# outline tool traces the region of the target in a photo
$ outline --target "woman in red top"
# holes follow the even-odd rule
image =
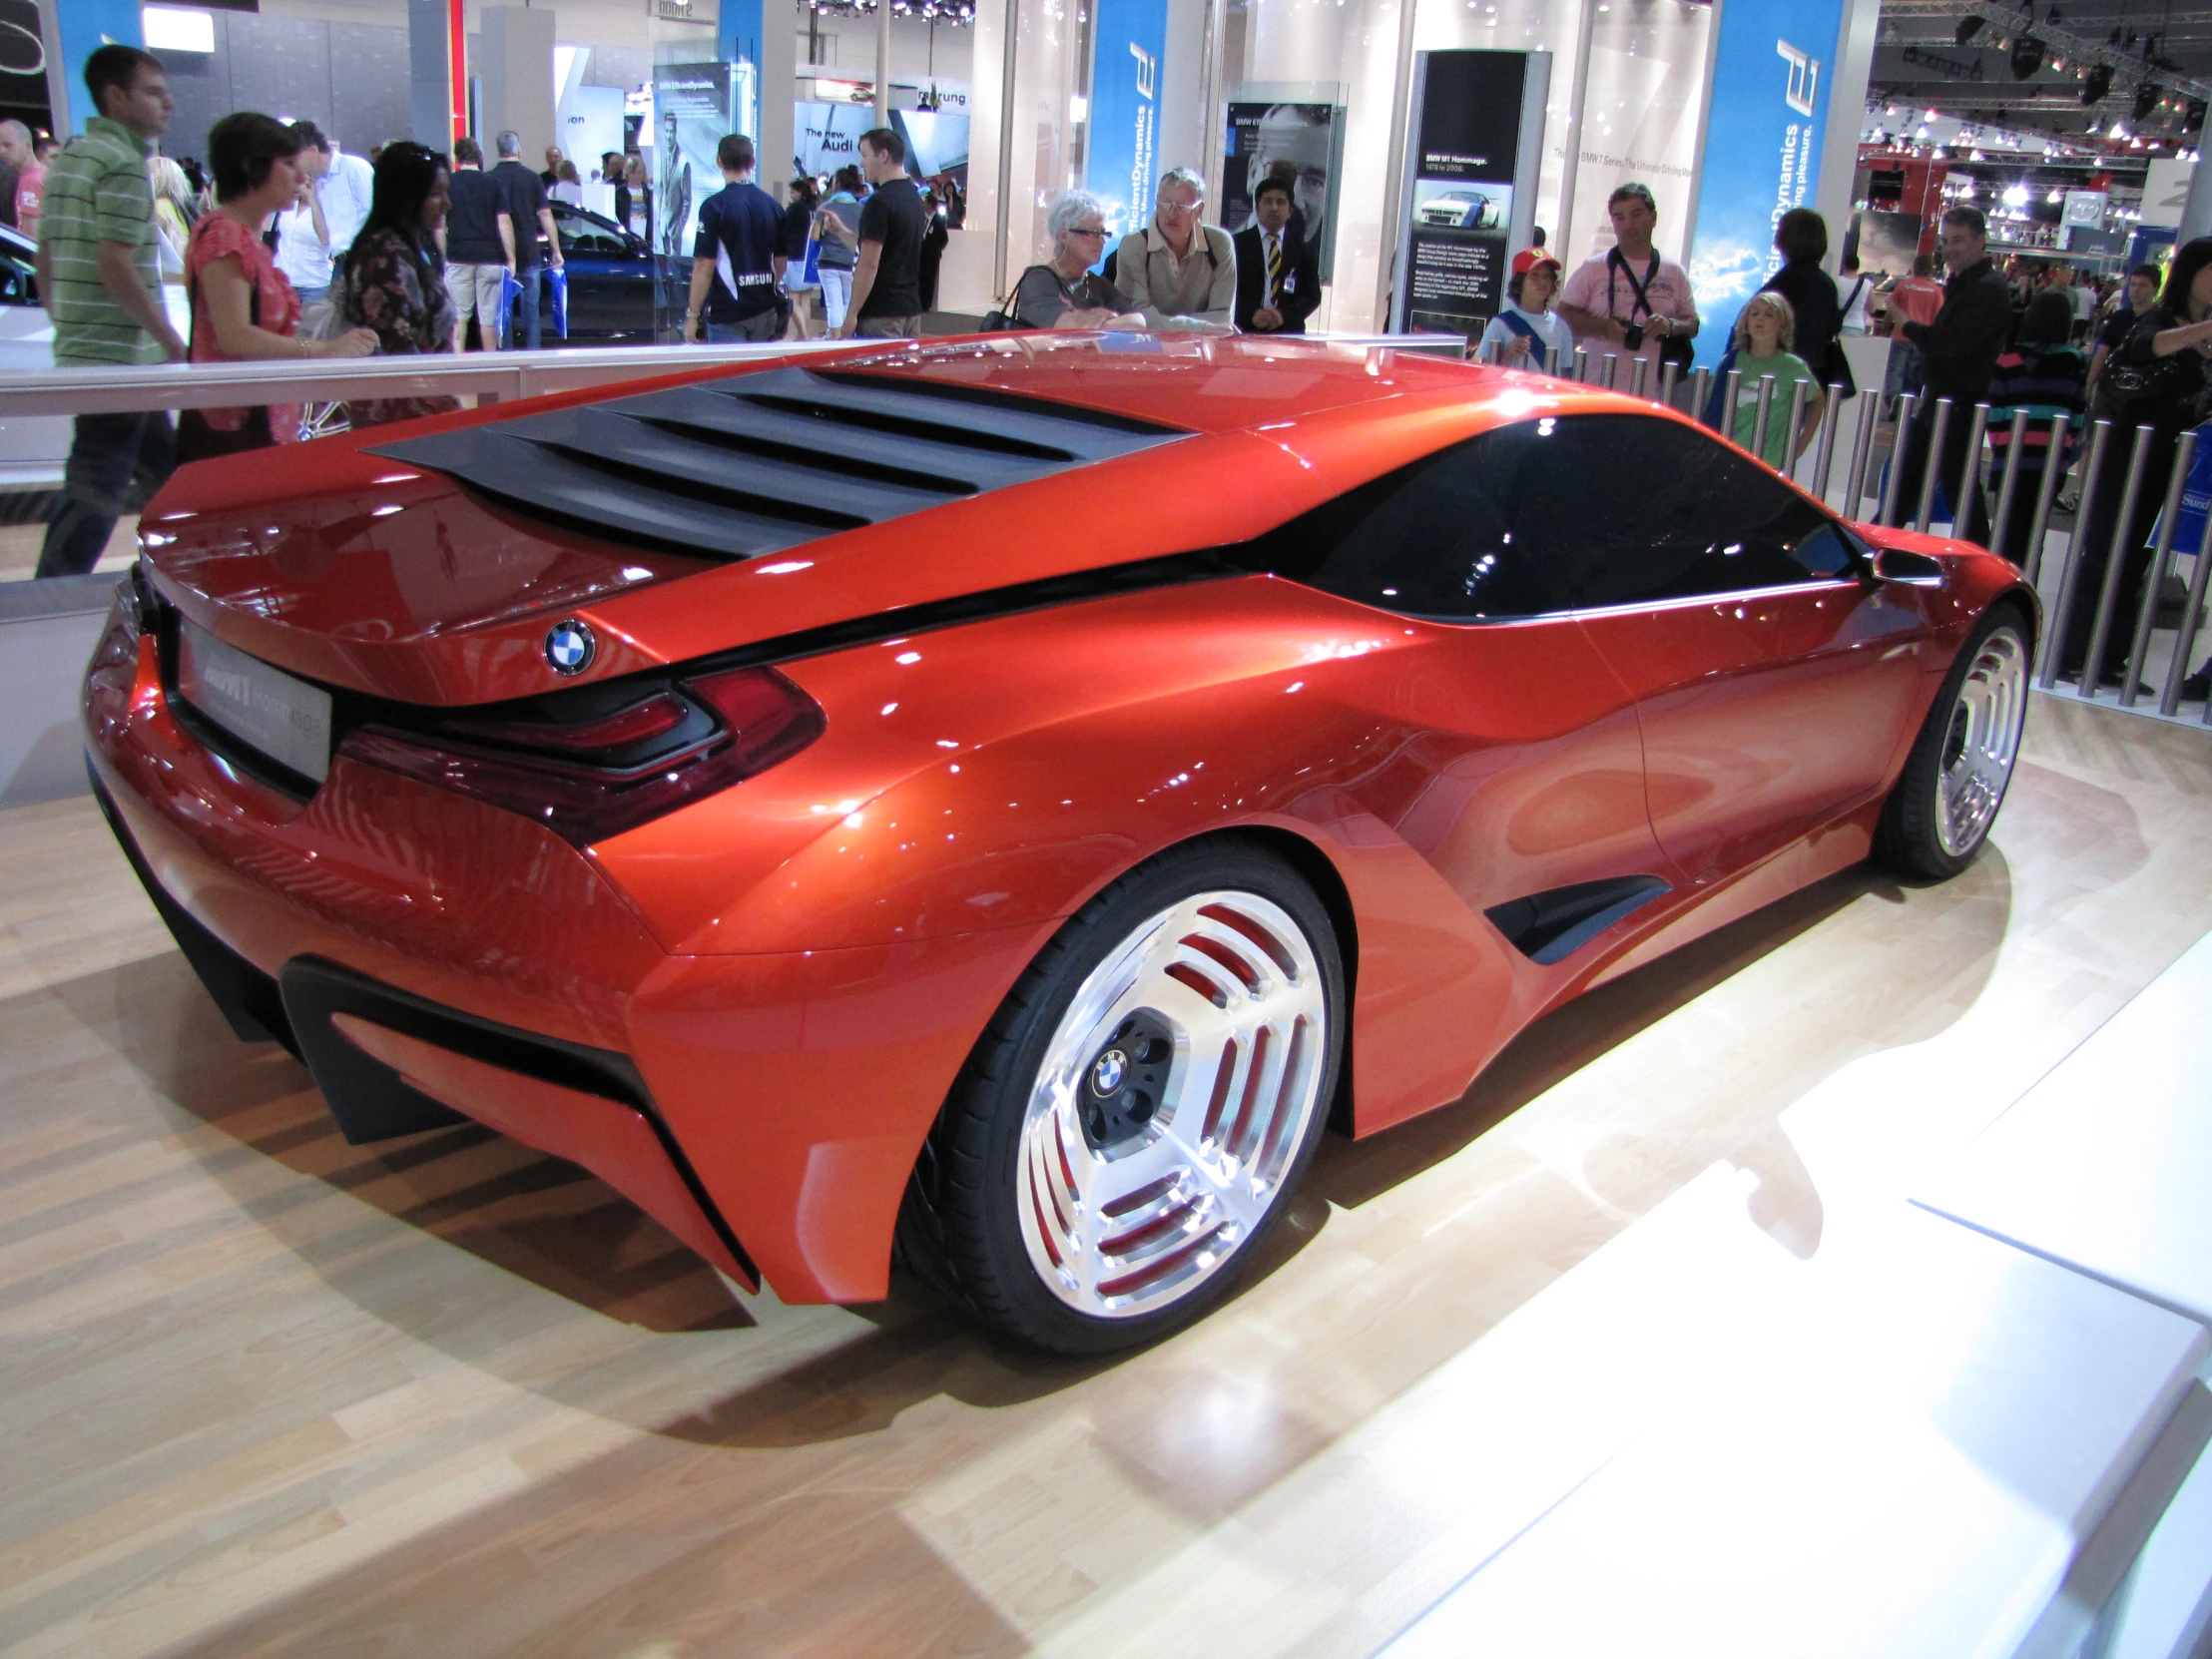
[[[353,328],[330,340],[312,340],[295,337],[300,302],[260,237],[268,216],[295,200],[301,175],[295,161],[301,143],[286,126],[256,112],[239,112],[217,122],[209,137],[217,205],[194,226],[186,263],[192,314],[191,361],[200,362],[277,358],[326,358],[364,356],[375,349],[376,335],[368,328]],[[185,411],[179,423],[179,460],[197,459],[297,439],[297,406],[258,406]]]

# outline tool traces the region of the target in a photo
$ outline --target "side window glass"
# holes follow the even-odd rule
[[[557,213],[555,223],[564,257],[574,254],[602,257],[619,257],[626,253],[624,241],[618,234],[591,221]]]
[[[1227,549],[1228,558],[1379,608],[1454,622],[1499,620],[1800,583],[1841,574],[1853,568],[1850,541],[1820,509],[1771,473],[1694,427],[1653,415],[1539,417],[1492,430],[1364,485],[1240,548]]]
[[[1544,447],[1554,421],[1520,423],[1485,433],[1362,486],[1242,547],[1227,550],[1233,561],[1282,575],[1378,608],[1445,620],[1497,620],[1560,611],[1571,602],[1536,550],[1517,530],[1513,491],[1532,454]]]
[[[1776,475],[1695,427],[1657,417],[1597,415],[1560,419],[1558,448],[1528,486],[1528,532],[1560,569],[1578,608],[1598,608],[1801,583],[1850,569],[1850,547],[1827,515]]]

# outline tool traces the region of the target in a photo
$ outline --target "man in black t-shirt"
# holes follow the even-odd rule
[[[701,205],[684,337],[691,342],[730,343],[774,340],[781,334],[786,317],[779,284],[787,263],[780,250],[781,211],[771,197],[751,182],[756,158],[753,140],[733,133],[719,141],[717,159],[726,187]]]
[[[452,151],[454,164],[449,183],[449,211],[439,233],[445,258],[444,282],[453,307],[456,351],[465,347],[470,317],[477,318],[481,349],[494,349],[500,344],[500,304],[508,259],[500,231],[504,203],[499,185],[481,170],[482,152],[474,138],[456,137]]]
[[[501,192],[503,252],[523,290],[516,300],[525,347],[536,350],[541,344],[540,296],[544,268],[538,259],[538,237],[542,232],[548,252],[546,264],[556,271],[563,269],[563,259],[544,185],[539,176],[519,161],[520,136],[510,129],[497,135],[498,164],[488,176]],[[502,329],[501,345],[512,344],[512,327]]]
[[[853,274],[850,303],[844,320],[834,332],[837,337],[912,337],[917,334],[920,313],[919,263],[928,223],[917,191],[904,172],[905,141],[891,128],[878,128],[862,134],[858,141],[860,165],[874,190],[860,212],[858,257]]]

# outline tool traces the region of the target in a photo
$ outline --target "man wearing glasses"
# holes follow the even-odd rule
[[[1201,223],[1206,188],[1200,175],[1187,167],[1168,171],[1159,181],[1151,225],[1124,238],[1117,252],[1116,276],[1132,307],[1144,311],[1155,327],[1232,328],[1237,284],[1236,261],[1231,239],[1223,229]]]

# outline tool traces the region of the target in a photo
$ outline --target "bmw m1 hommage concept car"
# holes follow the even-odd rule
[[[346,1136],[363,1142],[469,1117],[598,1172],[729,1276],[799,1302],[881,1298],[896,1253],[985,1322],[1035,1343],[1080,1352],[1142,1341],[1203,1313],[1279,1218],[1327,1123],[1364,1136],[1455,1099],[1515,1031],[1574,994],[1869,854],[1930,877],[1961,869],[1990,830],[2017,750],[2036,603],[2008,564],[1972,547],[1848,524],[1710,432],[1644,401],[1505,370],[1324,343],[1001,335],[715,370],[374,430],[186,468],[157,501],[84,690],[93,772],[118,837],[237,1033],[284,1042],[307,1063]]]

